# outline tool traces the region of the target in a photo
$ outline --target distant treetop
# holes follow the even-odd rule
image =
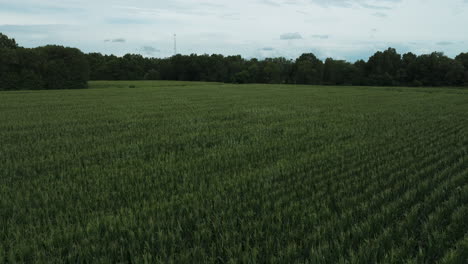
[[[18,46],[15,40],[16,39],[11,39],[9,38],[5,35],[1,33],[0,34],[0,48],[4,48],[13,49],[18,48]]]

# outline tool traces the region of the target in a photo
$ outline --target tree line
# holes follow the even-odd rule
[[[52,45],[30,49],[19,47],[15,41],[0,33],[0,89],[5,90],[32,89],[57,89],[86,88],[88,80],[168,80],[237,83],[307,84],[318,85],[404,86],[457,86],[468,85],[468,53],[462,53],[454,59],[450,58],[439,52],[435,52],[418,56],[412,53],[400,54],[393,48],[377,52],[366,61],[360,60],[353,63],[327,58],[324,62],[311,53],[307,53],[294,60],[285,58],[245,59],[240,56],[206,55],[177,55],[167,58],[149,58],[134,54],[128,54],[121,57],[96,53],[83,54],[79,49]]]
[[[360,59],[354,63],[328,58],[323,62],[311,53],[304,54],[295,60],[283,58],[245,59],[240,56],[206,55],[177,55],[167,58],[146,58],[140,55],[128,54],[122,57],[92,53],[86,55],[90,64],[91,71],[90,80],[167,80],[220,82],[231,83],[258,83],[291,84],[336,85],[391,86],[457,86],[468,85],[468,53],[463,53],[452,59],[439,52],[417,56],[413,53],[399,54],[392,47],[382,52],[377,52],[366,61]]]
[[[86,88],[89,77],[89,64],[86,55],[76,48],[69,48],[51,45],[32,49],[19,47],[14,39],[10,39],[6,36],[0,33],[0,90],[22,90],[45,89],[71,89]]]

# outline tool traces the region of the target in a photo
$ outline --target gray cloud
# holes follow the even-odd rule
[[[112,24],[122,25],[129,24],[151,24],[151,20],[145,19],[126,18],[110,18],[106,20],[107,23]]]
[[[52,24],[32,25],[15,25],[9,24],[11,25],[0,25],[0,32],[8,32],[23,33],[27,34],[40,33],[48,33],[52,31],[67,30],[71,30],[71,26],[65,25]]]
[[[261,3],[267,5],[278,7],[281,6],[280,4],[273,0],[262,0]]]
[[[302,38],[301,34],[300,34],[296,32],[297,33],[285,33],[281,35],[280,34],[280,39],[283,40],[289,40],[302,39]]]
[[[126,39],[122,38],[118,38],[114,39],[105,39],[104,42],[120,43],[122,43],[126,42]]]
[[[435,44],[442,46],[446,46],[455,44],[453,42],[445,41],[440,41],[442,42],[438,42]]]
[[[320,39],[327,39],[331,36],[327,35],[313,34],[315,35],[311,35],[311,38]]]
[[[220,18],[232,20],[240,20],[240,13],[234,12],[230,12],[232,13],[226,13],[219,15]]]
[[[376,12],[372,14],[373,16],[383,18],[387,17],[387,14],[380,12]]]
[[[118,38],[116,39],[112,39],[111,42],[116,43],[125,43],[126,41],[126,39],[122,38]]]
[[[373,0],[375,1],[369,0],[326,0],[328,1],[320,0],[309,0],[312,2],[319,5],[328,7],[331,6],[335,6],[351,8],[352,7],[358,6],[369,9],[384,10],[386,10],[393,9],[387,5],[392,4],[402,1],[400,0]],[[384,5],[375,5],[376,1],[377,2]]]
[[[220,10],[226,10],[227,8],[224,4],[204,3],[200,3],[195,5],[184,3],[184,1],[166,1],[160,2],[158,1],[156,5],[148,5],[145,1],[141,1],[142,3],[137,6],[122,6],[116,5],[112,7],[115,9],[126,10],[126,12],[135,14],[136,15],[154,16],[157,17],[163,15],[172,15],[203,16],[207,16],[218,15]]]
[[[226,5],[225,4],[215,3],[201,2],[203,3],[197,3],[198,6],[203,6],[209,8],[226,8]]]
[[[154,55],[155,53],[159,53],[160,51],[159,49],[149,46],[143,46],[142,49],[141,49],[144,54],[150,55]]]
[[[272,51],[275,49],[271,47],[265,47],[260,50],[267,51]]]
[[[381,10],[390,10],[393,8],[386,6],[380,6],[374,5],[363,3],[362,2],[361,6],[368,9]]]
[[[84,12],[85,9],[78,7],[70,7],[62,6],[51,3],[46,3],[49,1],[42,1],[45,3],[36,4],[38,3],[30,3],[26,5],[17,1],[19,3],[6,3],[4,2],[0,3],[2,7],[2,10],[15,12],[22,13],[28,13],[32,14],[44,12],[51,13],[71,13],[69,12],[77,13]]]

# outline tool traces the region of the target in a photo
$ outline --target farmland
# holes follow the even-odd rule
[[[468,90],[448,88],[402,88],[271,85],[237,85],[213,83],[164,82],[99,82],[90,82],[90,89],[0,92],[0,262],[9,262],[191,263],[468,263]]]

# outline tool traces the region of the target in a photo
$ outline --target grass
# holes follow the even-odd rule
[[[161,82],[92,82],[87,90],[0,92],[0,262],[95,263],[445,263],[468,263],[468,90],[439,88],[322,87],[277,85],[231,85],[210,83]]]

